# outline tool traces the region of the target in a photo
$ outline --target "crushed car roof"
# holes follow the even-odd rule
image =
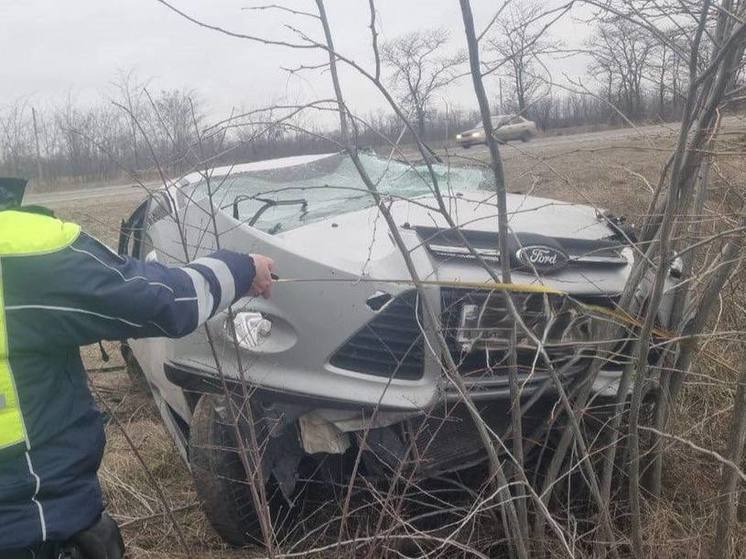
[[[284,168],[308,164],[325,158],[337,156],[337,153],[326,153],[324,154],[316,154],[293,156],[257,161],[241,164],[227,166],[217,167],[210,170],[210,176],[213,178],[218,178],[230,175]],[[184,183],[194,184],[202,180],[204,176],[197,171],[186,176],[182,179]]]

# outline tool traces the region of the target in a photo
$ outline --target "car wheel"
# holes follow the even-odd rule
[[[464,149],[468,149],[471,148],[471,144],[462,144],[462,148]]]
[[[524,142],[524,143],[529,141],[530,140],[530,136],[527,134],[525,134],[520,137],[521,141]]]
[[[196,492],[207,518],[220,537],[229,544],[237,547],[264,543],[259,516],[252,495],[243,464],[237,451],[234,428],[223,419],[219,411],[224,405],[224,399],[216,395],[202,395],[194,411],[190,428],[189,459]],[[273,526],[285,524],[295,508],[285,498],[274,480],[269,479],[266,486],[266,493]]]

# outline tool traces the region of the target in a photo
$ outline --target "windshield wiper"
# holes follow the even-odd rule
[[[308,201],[304,199],[275,200],[248,195],[239,195],[234,198],[233,205],[233,218],[239,220],[239,214],[238,207],[239,203],[249,200],[254,200],[264,203],[251,218],[248,222],[248,226],[253,226],[259,219],[264,212],[271,207],[277,206],[296,205],[301,205],[301,217],[307,213]]]

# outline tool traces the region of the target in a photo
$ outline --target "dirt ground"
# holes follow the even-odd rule
[[[162,488],[185,536],[190,557],[240,555],[227,549],[215,536],[199,508],[189,474],[145,395],[133,389],[123,371],[95,371],[102,367],[122,367],[117,344],[105,344],[112,360],[103,364],[98,346],[83,349],[92,385],[107,412],[113,413],[118,422],[110,421],[107,428],[109,442],[100,475],[110,511],[122,524],[130,557],[172,556],[181,552],[175,530],[163,512],[162,504],[121,431],[123,427]],[[674,133],[658,135],[649,141],[626,137],[575,144],[567,141],[553,145],[549,139],[534,147],[529,144],[512,144],[503,148],[508,185],[511,191],[589,204],[627,215],[631,222],[639,222],[649,203],[651,192],[670,153]],[[672,446],[666,480],[666,498],[651,514],[647,530],[652,543],[651,557],[696,557],[706,553],[708,536],[703,540],[702,525],[713,520],[712,491],[720,473],[714,462]],[[701,362],[694,373],[702,380],[691,385],[685,403],[701,422],[687,430],[689,437],[706,447],[722,450],[728,413],[712,413],[722,407],[717,399],[732,398],[733,387],[723,383],[732,379],[735,371]],[[136,194],[115,199],[68,202],[52,207],[62,217],[82,224],[87,231],[115,247],[119,223],[135,207],[141,197]],[[737,123],[728,127],[720,151],[733,154],[720,156],[716,181],[724,190],[729,183],[743,183],[746,167],[741,153],[746,142],[745,126]],[[454,163],[485,158],[484,150],[451,150]],[[736,344],[724,347],[724,358],[733,365],[741,363],[743,346]],[[746,311],[731,306],[732,320],[743,330]],[[716,196],[710,203],[713,217],[720,203]],[[734,294],[736,305],[744,305],[742,291]]]

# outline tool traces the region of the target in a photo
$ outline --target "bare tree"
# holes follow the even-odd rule
[[[681,90],[686,87],[687,76],[684,70],[686,66],[687,38],[693,34],[693,29],[689,26],[682,29],[672,28],[665,33],[662,41],[653,36],[654,44],[647,62],[647,68],[644,72],[644,80],[650,84],[650,92],[648,101],[651,113],[655,112],[656,116],[663,120],[671,119],[680,116],[680,111],[683,101]]]
[[[133,70],[125,71],[119,70],[113,84],[118,93],[118,97],[126,108],[128,114],[131,146],[133,163],[135,169],[139,169],[141,165],[138,146],[140,140],[136,120],[144,118],[147,109],[143,93],[147,86],[147,81],[141,81]]]
[[[487,72],[502,72],[502,68],[507,68],[507,75],[512,87],[516,112],[525,112],[529,105],[534,99],[540,87],[547,82],[547,76],[542,77],[543,71],[541,57],[556,51],[560,48],[562,42],[549,36],[546,29],[551,23],[551,16],[555,10],[547,11],[546,6],[533,0],[526,0],[519,2],[512,2],[495,21],[494,28],[487,42],[487,54],[492,57],[486,61]]]
[[[643,113],[644,78],[648,72],[655,44],[652,38],[645,30],[623,18],[616,18],[608,22],[600,23],[594,35],[587,41],[588,51],[593,59],[590,70],[604,86],[605,97],[609,102],[619,106],[628,118],[639,118]]]
[[[456,77],[459,68],[465,60],[464,53],[458,52],[446,56],[442,52],[449,39],[447,29],[431,29],[412,32],[382,45],[380,56],[382,62],[391,69],[390,82],[398,93],[400,103],[411,110],[416,118],[418,134],[421,138],[425,135],[426,122],[435,93],[449,85]]]
[[[24,167],[32,152],[31,147],[32,136],[30,132],[32,128],[28,126],[28,116],[32,113],[26,101],[20,101],[9,105],[0,112],[0,154],[11,174],[18,174]]]

